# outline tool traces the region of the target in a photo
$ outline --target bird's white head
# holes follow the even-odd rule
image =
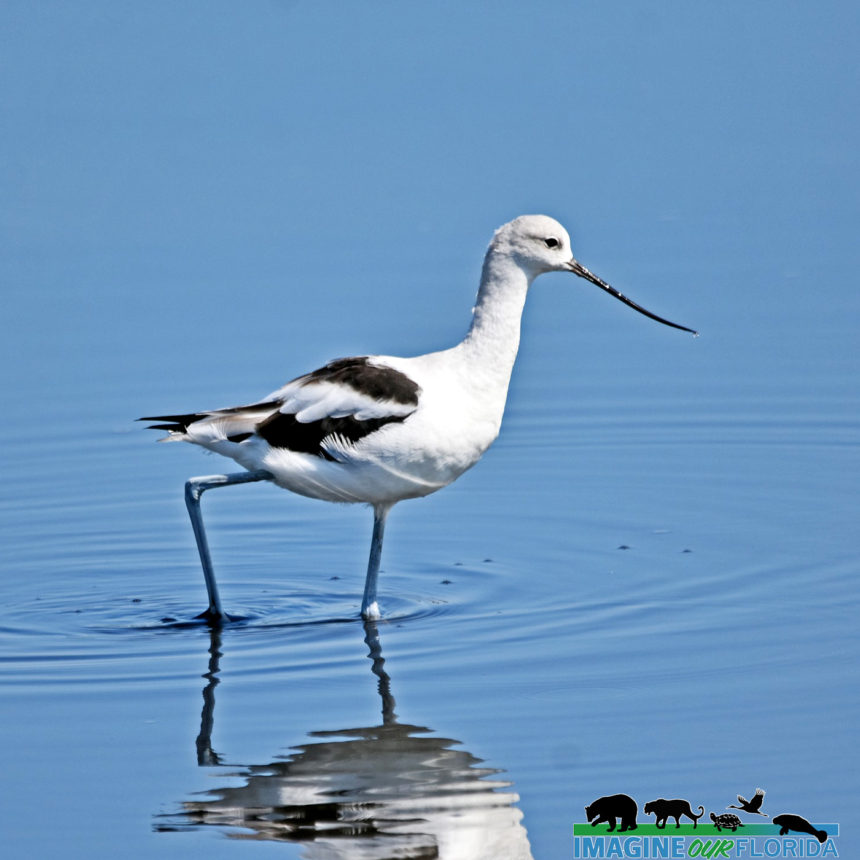
[[[526,273],[530,280],[544,272],[569,270],[568,265],[572,257],[570,238],[564,227],[556,220],[544,215],[523,215],[505,224],[496,231],[488,249],[488,255],[510,258]]]
[[[523,215],[507,223],[497,230],[490,244],[487,255],[487,264],[492,266],[492,261],[510,260],[524,272],[530,282],[540,274],[555,271],[571,272],[591,282],[642,314],[663,324],[696,334],[694,330],[667,320],[645,309],[593,274],[573,257],[569,234],[558,221],[546,215]]]

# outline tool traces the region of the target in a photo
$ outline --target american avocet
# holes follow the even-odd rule
[[[376,355],[339,359],[292,381],[260,401],[244,406],[189,414],[156,416],[139,420],[160,421],[151,428],[169,431],[164,440],[188,441],[236,460],[247,472],[194,478],[187,481],[185,495],[206,581],[210,606],[202,616],[214,620],[227,618],[218,593],[200,509],[201,494],[210,488],[266,480],[299,494],[328,501],[368,503],[374,510],[374,526],[361,610],[364,619],[378,619],[377,583],[385,522],[391,507],[400,500],[425,496],[448,485],[476,463],[498,435],[520,337],[521,317],[528,289],[537,275],[554,271],[571,272],[590,281],[634,309],[663,324],[696,333],[645,310],[587,270],[572,255],[569,234],[556,220],[542,215],[520,216],[497,230],[487,250],[471,324],[463,342],[449,349],[409,358]]]

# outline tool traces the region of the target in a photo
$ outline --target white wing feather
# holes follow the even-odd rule
[[[301,384],[292,383],[272,395],[271,399],[284,399],[279,411],[285,414],[294,414],[300,423],[308,423],[327,418],[339,418],[351,416],[360,421],[377,418],[405,417],[415,411],[416,406],[388,400],[378,400],[361,393],[347,385],[338,384],[324,381]]]

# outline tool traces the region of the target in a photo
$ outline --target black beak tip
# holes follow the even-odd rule
[[[573,258],[567,265],[568,270],[596,285],[614,297],[638,312],[662,324],[691,333],[694,337],[698,337],[700,332],[670,321],[651,312],[629,299],[613,287],[592,273]]]

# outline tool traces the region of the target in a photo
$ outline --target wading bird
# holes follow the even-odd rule
[[[569,272],[587,280],[639,312],[663,324],[696,334],[692,329],[670,322],[642,308],[586,269],[573,257],[568,233],[556,220],[539,214],[518,217],[497,230],[487,250],[471,324],[464,339],[453,348],[409,358],[375,355],[338,359],[287,384],[261,400],[245,406],[140,419],[159,422],[151,427],[169,432],[163,441],[184,440],[230,458],[247,470],[240,473],[193,478],[186,483],[186,499],[206,581],[210,606],[202,616],[213,621],[228,619],[219,596],[200,509],[201,493],[215,487],[265,480],[302,495],[334,502],[366,503],[374,509],[374,523],[361,612],[365,619],[378,619],[377,582],[386,516],[396,502],[428,495],[448,485],[478,461],[499,433],[511,374],[519,346],[521,317],[528,290],[536,277],[547,272]]]

